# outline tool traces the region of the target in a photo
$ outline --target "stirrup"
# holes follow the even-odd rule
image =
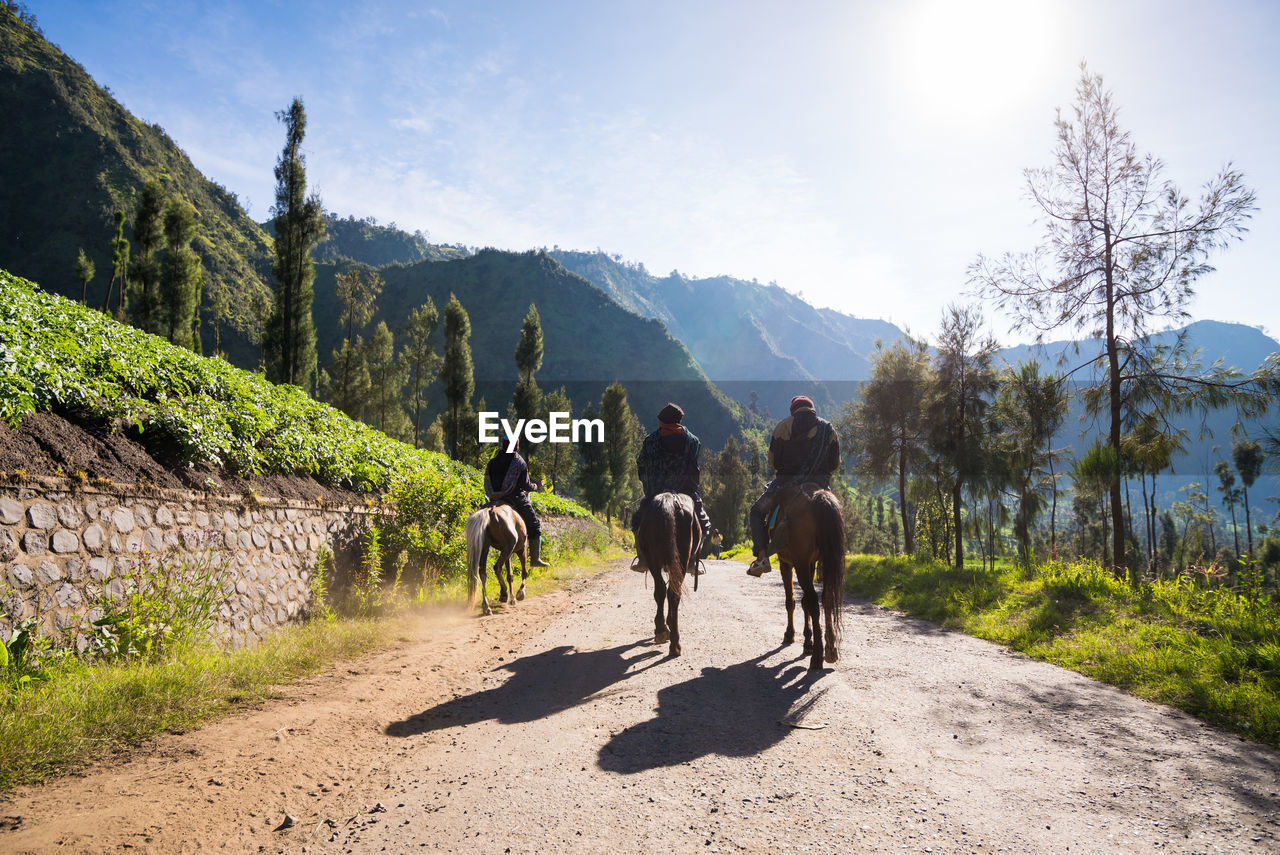
[[[691,564],[690,573],[694,576],[700,576],[704,574],[706,569],[702,558],[695,558]]]
[[[767,554],[756,558],[746,571],[749,576],[758,577],[773,570]]]
[[[630,567],[630,569],[635,572],[645,573],[650,571],[643,563],[639,555],[638,555],[633,558]]]

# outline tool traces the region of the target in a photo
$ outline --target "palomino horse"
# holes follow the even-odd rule
[[[670,641],[669,657],[681,656],[678,620],[678,610],[685,579],[700,543],[701,530],[696,517],[691,496],[667,492],[642,500],[636,512],[634,523],[636,549],[641,561],[649,570],[654,580],[654,597],[656,606],[654,642]],[[664,599],[667,607],[667,614],[664,620]]]
[[[478,586],[484,615],[490,615],[492,611],[487,595],[486,564],[490,546],[499,552],[494,565],[494,573],[498,580],[500,588],[499,602],[512,604],[524,598],[528,572],[527,539],[524,521],[513,508],[505,504],[481,507],[468,518],[465,528],[468,564],[468,602],[470,609],[475,606]],[[513,587],[513,578],[510,558],[513,552],[518,555],[522,568],[522,585],[512,598],[510,591]]]
[[[785,593],[787,621],[783,644],[793,643],[795,635],[794,622],[795,599],[792,582],[793,570],[802,590],[802,608],[804,616],[804,653],[811,653],[810,670],[821,670],[823,661],[834,662],[838,660],[838,641],[841,630],[841,611],[845,565],[844,529],[840,505],[834,494],[811,483],[783,490],[779,499],[779,516],[786,521],[786,538],[778,553]],[[822,566],[821,613],[815,584],[815,564]],[[825,640],[822,631],[821,614],[825,612]]]

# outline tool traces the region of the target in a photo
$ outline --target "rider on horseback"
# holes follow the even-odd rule
[[[518,452],[518,438],[503,438],[485,470],[484,488],[490,504],[506,503],[512,507],[524,521],[527,533],[530,566],[546,567],[550,564],[540,559],[541,535],[540,522],[528,496],[528,491],[541,491],[542,483],[530,481],[527,463]],[[514,449],[508,453],[508,447]]]
[[[659,428],[645,437],[637,458],[638,477],[641,481],[646,500],[664,492],[682,493],[691,497],[704,540],[710,535],[711,524],[700,496],[700,473],[698,462],[700,440],[681,424],[684,412],[678,405],[669,402],[658,414]],[[641,572],[648,572],[637,557],[631,568]],[[633,514],[631,526],[634,533],[637,515]]]
[[[763,494],[751,507],[749,515],[753,553],[757,557],[746,572],[757,577],[772,570],[769,557],[766,519],[784,489],[806,483],[814,483],[824,489],[829,489],[832,473],[840,466],[839,445],[834,428],[829,422],[818,417],[812,400],[806,396],[796,396],[791,400],[789,417],[781,421],[773,431],[768,452],[768,462],[777,474]]]

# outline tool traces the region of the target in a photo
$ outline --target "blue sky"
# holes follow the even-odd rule
[[[283,131],[274,114],[300,95],[306,104],[308,176],[328,210],[424,230],[437,242],[508,248],[605,249],[660,274],[729,275],[779,284],[820,305],[934,334],[944,305],[965,298],[965,269],[977,255],[1032,248],[1039,238],[1021,170],[1050,164],[1056,107],[1069,108],[1082,59],[1103,76],[1136,143],[1165,161],[1167,174],[1189,195],[1231,160],[1257,192],[1260,208],[1244,241],[1214,259],[1218,271],[1200,280],[1193,316],[1259,325],[1280,336],[1276,251],[1280,240],[1280,3],[1023,0],[860,2],[626,2],[409,2],[362,0],[344,3],[26,0],[47,35],[140,118],[162,126],[206,174],[237,193],[256,219],[267,219]],[[1005,343],[1026,339],[995,317],[994,332]]]

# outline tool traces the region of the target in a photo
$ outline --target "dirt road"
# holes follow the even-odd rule
[[[690,594],[680,615],[684,656],[673,661],[651,643],[652,597],[645,578],[620,566],[492,617],[459,619],[428,626],[420,637],[286,690],[286,696],[193,733],[166,737],[131,761],[0,799],[0,813],[15,830],[0,830],[0,852],[233,852],[690,853],[1018,852],[1033,853],[1280,853],[1280,754],[1062,670],[861,602],[847,605],[841,661],[820,675],[808,673],[798,645],[780,647],[784,623],[778,574],[751,580],[740,564],[714,561],[697,594]],[[287,813],[295,825],[277,831]]]

